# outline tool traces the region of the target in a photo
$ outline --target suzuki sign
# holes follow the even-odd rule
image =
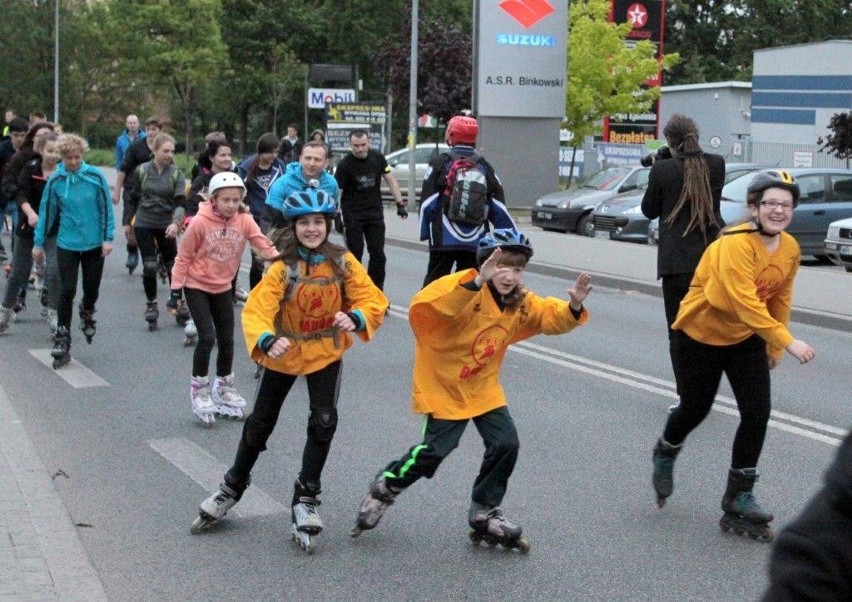
[[[312,109],[321,109],[325,108],[326,103],[333,103],[356,102],[356,93],[354,89],[346,89],[308,88],[308,107]]]

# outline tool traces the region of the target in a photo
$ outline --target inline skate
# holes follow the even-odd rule
[[[310,487],[303,485],[299,479],[294,485],[294,494],[292,503],[291,516],[292,523],[291,527],[292,539],[298,546],[310,555],[315,551],[317,543],[316,538],[323,529],[323,523],[316,509],[320,504],[319,496],[321,492],[319,487]]]
[[[138,251],[135,249],[128,251],[127,259],[125,265],[128,270],[128,272],[131,276],[133,274],[138,265],[139,260]]]
[[[184,332],[185,338],[183,342],[183,346],[186,347],[194,346],[197,341],[197,330],[194,321],[190,318],[184,328]]]
[[[729,472],[727,487],[721,503],[724,514],[720,519],[720,527],[725,532],[733,531],[736,535],[741,535],[767,542],[772,541],[774,533],[768,525],[775,517],[761,508],[757,502],[752,492],[754,485],[758,478],[757,469],[731,469]]]
[[[471,528],[469,538],[473,543],[478,544],[483,541],[490,546],[500,545],[507,549],[518,549],[523,553],[528,553],[531,547],[529,541],[522,536],[522,528],[504,517],[500,508],[491,508],[473,503],[469,512],[468,521]]]
[[[363,531],[372,529],[376,527],[389,506],[393,504],[397,496],[402,490],[388,485],[384,476],[380,474],[370,483],[368,495],[363,500],[360,506],[356,524],[349,535],[357,538]]]
[[[52,367],[57,369],[66,365],[71,362],[70,351],[71,339],[68,330],[65,326],[58,327],[54,346],[51,352],[53,359]]]
[[[0,333],[1,333],[7,330],[9,325],[14,319],[14,312],[12,308],[8,308],[0,306]]]
[[[657,495],[657,504],[659,508],[664,507],[668,497],[673,493],[673,468],[675,460],[681,449],[682,445],[674,446],[668,443],[661,438],[658,441],[653,450],[653,476],[652,480],[653,486]]]
[[[226,475],[218,490],[200,504],[199,511],[199,515],[191,525],[190,530],[191,534],[196,534],[214,525],[225,516],[230,509],[240,500],[245,490],[248,486],[249,482],[241,486],[234,483],[230,483]]]
[[[233,418],[237,420],[241,420],[245,419],[244,410],[246,406],[246,401],[237,391],[234,385],[234,375],[233,373],[224,377],[217,376],[214,381],[211,392],[212,401],[215,406],[215,411],[219,416]]]
[[[206,377],[192,377],[191,381],[190,394],[191,407],[194,414],[201,420],[202,424],[205,428],[210,428],[215,422],[216,405],[211,401],[208,383],[208,378]]]
[[[87,343],[91,344],[96,331],[96,320],[92,319],[96,309],[87,310],[83,306],[81,302],[78,309],[79,309],[80,328],[86,338]]]
[[[148,327],[149,331],[153,331],[157,330],[158,326],[157,321],[158,323],[159,312],[156,300],[154,301],[148,301],[146,305],[146,309],[144,314],[144,318],[148,323]]]

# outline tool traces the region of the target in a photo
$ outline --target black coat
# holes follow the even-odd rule
[[[796,600],[831,601],[852,600],[852,431],[841,445],[836,458],[826,474],[824,487],[809,504],[798,518],[788,525],[779,533],[771,553],[769,567],[770,586],[764,597],[764,602]]]
[[[718,229],[711,229],[704,234],[696,227],[688,235],[684,235],[691,216],[688,210],[681,211],[673,224],[666,221],[676,206],[684,183],[684,161],[682,156],[655,162],[650,172],[648,185],[641,205],[642,213],[650,219],[659,218],[659,238],[657,272],[659,277],[678,274],[692,274],[696,267],[705,249],[718,235]],[[703,154],[708,167],[710,184],[713,197],[713,210],[719,225],[723,225],[720,210],[721,193],[725,176],[725,162],[723,156],[712,154]]]

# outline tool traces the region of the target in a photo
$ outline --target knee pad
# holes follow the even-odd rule
[[[143,277],[157,277],[157,260],[145,259],[143,262]]]
[[[312,409],[310,413],[308,425],[308,436],[322,442],[330,442],[336,430],[338,420],[338,416],[336,408],[329,410],[324,410]]]
[[[249,447],[262,451],[266,451],[266,442],[273,431],[274,425],[268,425],[260,422],[254,418],[254,414],[251,414],[246,420],[243,431],[243,439]]]

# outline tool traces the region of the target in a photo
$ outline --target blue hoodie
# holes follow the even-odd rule
[[[265,203],[272,186],[284,173],[286,166],[281,160],[276,157],[269,169],[265,170],[258,168],[252,181],[246,182],[247,194],[245,201],[249,208],[255,221],[259,224],[266,219]],[[249,168],[258,155],[253,154],[238,165],[237,172],[245,182]]]
[[[308,181],[304,179],[301,164],[296,161],[288,164],[284,175],[276,180],[269,191],[266,200],[267,209],[271,209],[279,214],[280,218],[271,220],[275,222],[283,218],[283,202],[290,194],[307,189],[311,187]],[[338,185],[334,177],[324,169],[317,179],[319,183],[318,187],[337,200],[339,190]]]
[[[109,186],[102,172],[97,168],[82,162],[80,168],[74,172],[68,172],[61,162],[45,186],[40,205],[39,217],[35,232],[34,243],[35,247],[43,247],[46,235],[57,231],[57,246],[65,250],[82,252],[93,249],[113,240],[114,219]]]

